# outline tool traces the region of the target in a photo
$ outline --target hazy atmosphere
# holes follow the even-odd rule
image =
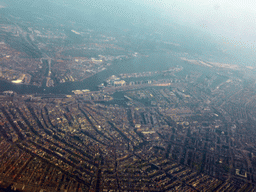
[[[255,20],[256,14],[254,7],[256,7],[256,2],[252,1],[228,0],[198,0],[194,1],[190,0],[154,0],[112,0],[108,1],[102,0],[95,1],[85,0],[39,0],[31,1],[27,0],[7,1],[1,0],[0,4],[5,7],[13,7],[20,8],[31,11],[44,10],[46,14],[57,16],[65,15],[64,19],[79,19],[82,24],[85,20],[89,21],[93,15],[93,22],[108,25],[117,28],[133,25],[142,29],[146,26],[150,26],[157,32],[163,33],[167,30],[157,25],[161,24],[167,26],[171,26],[172,30],[177,30],[177,26],[181,30],[198,30],[207,35],[211,36],[212,40],[215,40],[223,46],[222,43],[234,48],[241,49],[237,52],[243,51],[247,56],[255,58],[255,42],[256,38],[254,32],[256,28]],[[75,16],[73,15],[75,11]]]

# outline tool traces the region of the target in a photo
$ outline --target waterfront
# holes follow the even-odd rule
[[[98,90],[98,85],[104,82],[104,80],[112,75],[117,75],[121,73],[131,73],[149,71],[159,71],[166,70],[171,67],[174,67],[178,65],[183,66],[185,70],[189,70],[199,68],[199,66],[191,65],[186,62],[174,57],[167,54],[159,53],[153,53],[148,57],[137,57],[129,59],[124,60],[120,60],[114,61],[112,65],[106,70],[100,72],[86,79],[81,82],[72,82],[60,83],[53,87],[47,87],[44,85],[40,87],[29,85],[19,84],[15,84],[2,80],[0,86],[0,92],[4,91],[9,90],[15,91],[16,93],[23,94],[71,94],[73,90],[77,90],[88,89],[92,91]],[[157,64],[161,63],[161,65]]]

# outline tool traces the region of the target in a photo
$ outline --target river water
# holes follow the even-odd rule
[[[190,70],[196,70],[196,68],[203,68],[200,66],[192,65],[180,59],[168,54],[162,53],[151,53],[148,58],[143,56],[124,60],[120,60],[114,61],[108,69],[94,75],[80,82],[68,82],[56,85],[55,87],[46,87],[45,85],[41,87],[33,86],[31,85],[15,84],[5,81],[0,81],[0,92],[8,90],[12,90],[20,94],[37,94],[35,93],[42,94],[71,94],[73,90],[90,89],[88,90],[94,91],[98,90],[98,85],[104,82],[104,80],[112,75],[117,75],[121,73],[131,73],[147,71],[160,71],[169,69],[170,67],[174,67],[178,65],[183,67],[185,71]]]

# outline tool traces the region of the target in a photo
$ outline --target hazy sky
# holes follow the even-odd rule
[[[189,25],[194,27],[199,28],[214,35],[221,37],[230,41],[235,41],[239,44],[240,43],[250,45],[256,45],[256,37],[255,33],[256,29],[256,0],[141,0],[145,3],[155,7],[159,8],[163,17],[171,18],[181,24],[185,25]]]
[[[144,10],[153,10],[159,13],[163,17],[171,20],[179,24],[191,26],[209,33],[214,36],[223,38],[230,42],[235,41],[235,44],[242,46],[246,44],[247,46],[256,45],[256,4],[256,0],[47,0],[49,1],[64,4],[68,3],[69,5],[83,9],[94,8],[98,7],[103,10],[105,5],[107,7],[106,11],[111,11],[115,14],[123,15],[125,14],[137,17],[133,14],[137,12],[139,16],[143,17],[142,15],[149,12]],[[5,2],[7,3],[11,1],[16,2],[34,2],[35,5],[42,0],[0,0],[0,2]],[[153,11],[152,15],[156,13]],[[148,15],[144,16],[148,18]]]
[[[100,5],[100,4],[107,5],[111,2],[111,6],[114,5],[114,12],[116,7],[113,3],[114,3],[125,12],[130,13],[126,10],[132,10],[143,13],[144,12],[143,8],[156,11],[165,18],[170,19],[178,24],[191,26],[209,33],[214,36],[224,39],[235,44],[235,45],[248,47],[256,45],[256,37],[255,33],[256,29],[256,0],[74,0],[77,2],[87,5],[93,4]],[[71,0],[62,0],[66,2]],[[111,9],[107,10],[111,12]],[[156,12],[152,12],[153,15]]]

